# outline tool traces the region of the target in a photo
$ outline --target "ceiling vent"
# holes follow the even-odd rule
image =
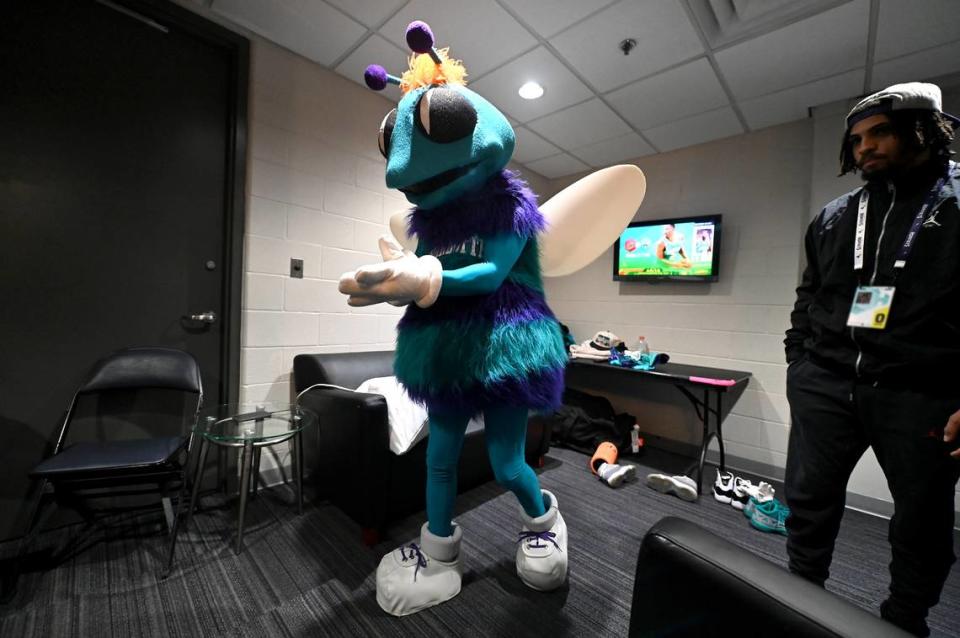
[[[844,4],[850,0],[690,0],[690,6],[706,37],[710,48],[714,49],[785,27],[803,19]]]

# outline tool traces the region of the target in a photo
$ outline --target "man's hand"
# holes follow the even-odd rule
[[[944,442],[949,443],[955,441],[960,435],[960,410],[959,410],[950,416],[944,429],[944,434],[943,438]],[[952,457],[960,459],[960,448],[959,448],[950,453]]]
[[[338,287],[340,292],[349,295],[348,304],[352,306],[365,306],[383,302],[388,302],[395,305],[404,305],[414,302],[419,306],[425,308],[433,304],[437,299],[442,281],[442,267],[436,257],[428,255],[418,258],[411,252],[403,249],[392,236],[383,235],[379,241],[381,253],[385,261],[380,264],[365,266],[341,276]]]

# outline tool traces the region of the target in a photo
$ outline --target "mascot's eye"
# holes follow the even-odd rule
[[[380,126],[378,137],[379,150],[384,157],[388,158],[392,133],[396,122],[397,110],[393,109],[385,116]]]
[[[471,103],[460,93],[450,88],[431,88],[421,96],[417,108],[417,122],[421,130],[430,140],[440,143],[449,143],[471,135],[477,123],[477,114]]]

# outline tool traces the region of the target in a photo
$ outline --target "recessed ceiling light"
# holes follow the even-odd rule
[[[542,96],[544,92],[543,87],[536,82],[530,81],[521,86],[518,92],[521,97],[529,100],[536,99]]]

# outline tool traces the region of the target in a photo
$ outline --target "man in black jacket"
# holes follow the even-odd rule
[[[888,528],[892,552],[890,594],[881,606],[882,617],[918,635],[929,635],[925,619],[929,608],[936,604],[953,562],[954,493],[960,472],[960,295],[960,166],[948,159],[957,119],[942,112],[940,88],[931,84],[911,83],[893,86],[861,100],[849,114],[841,152],[841,173],[860,171],[866,185],[829,203],[810,225],[805,238],[806,266],[785,340],[788,367],[787,391],[792,417],[785,482],[786,501],[792,512],[787,522],[790,570],[822,586],[828,576],[833,548],[843,512],[848,477],[868,446],[872,447],[888,481],[896,509]]]

